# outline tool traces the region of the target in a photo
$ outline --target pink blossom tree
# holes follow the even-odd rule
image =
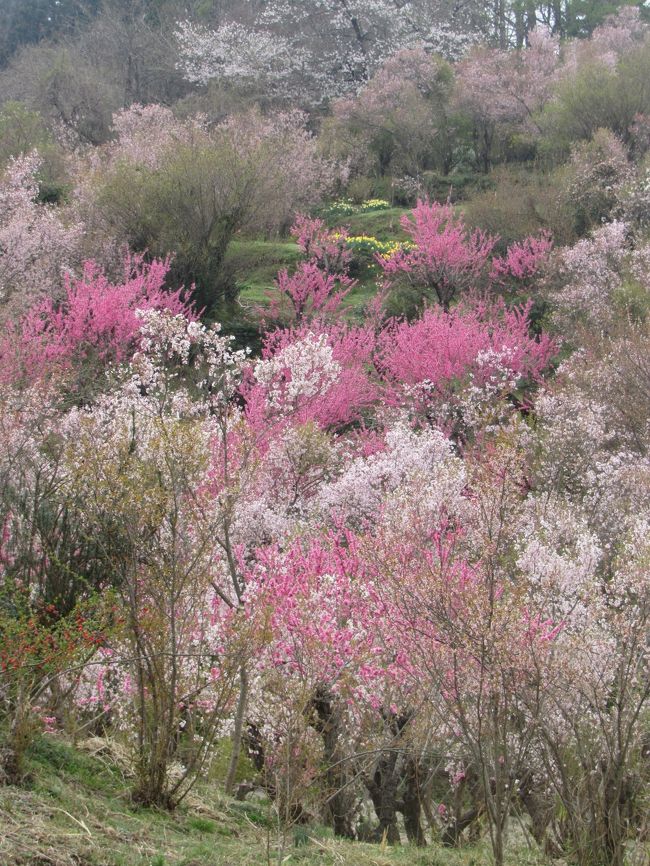
[[[248,404],[248,414],[250,422],[257,425],[269,424],[274,418],[281,423],[314,421],[324,427],[338,428],[361,418],[363,410],[371,406],[376,398],[377,390],[369,375],[375,336],[372,328],[351,326],[339,322],[329,328],[317,327],[312,330],[307,324],[295,329],[279,330],[268,335],[261,360],[254,366],[252,379],[245,385],[244,393]]]
[[[498,124],[508,124],[539,135],[538,114],[552,97],[560,67],[559,41],[546,29],[539,27],[528,34],[528,47],[514,51],[477,46],[458,65],[455,98],[456,105],[473,118],[475,141],[482,170],[488,171],[491,163],[493,141]]]
[[[514,376],[539,378],[547,365],[553,350],[553,343],[547,335],[538,340],[530,336],[528,315],[530,308],[530,304],[510,311],[502,305],[461,309],[448,313],[438,310],[426,310],[422,318],[412,323],[396,321],[389,324],[378,340],[377,362],[385,378],[398,386],[410,386],[425,382],[441,388],[455,380],[461,380],[470,373],[478,386],[482,386],[494,376],[501,365],[506,365]]]
[[[536,276],[547,261],[553,246],[551,233],[543,230],[537,237],[531,236],[525,238],[521,241],[511,244],[503,257],[495,256],[492,261],[491,280],[496,283],[513,283],[520,288],[529,285],[532,278]]]
[[[432,303],[438,303],[446,313],[454,302],[465,293],[472,291],[478,296],[484,290],[515,286],[519,290],[526,287],[538,273],[547,260],[552,246],[550,234],[543,232],[538,236],[529,236],[509,247],[504,257],[492,255],[498,239],[478,229],[471,230],[465,224],[462,216],[457,216],[451,204],[442,205],[436,202],[419,201],[411,215],[402,217],[401,224],[411,239],[388,256],[378,256],[377,260],[383,271],[383,287],[387,290],[389,302],[401,313],[412,315]]]
[[[137,310],[167,310],[175,314],[185,314],[192,320],[196,317],[191,304],[185,300],[183,290],[169,291],[165,288],[170,260],[146,263],[141,256],[126,256],[123,281],[113,284],[94,262],[85,262],[81,278],[66,275],[63,280],[64,296],[58,299],[47,297],[30,308],[19,321],[9,326],[0,344],[0,366],[4,382],[32,381],[51,375],[54,370],[60,376],[75,369],[79,372],[82,367],[123,363],[134,352],[140,342],[140,323],[137,316]]]
[[[347,233],[346,229],[328,230],[323,221],[298,214],[290,232],[308,260],[299,264],[295,272],[290,275],[287,269],[279,271],[274,289],[267,292],[268,306],[258,310],[267,328],[272,323],[288,326],[299,326],[316,321],[323,322],[336,320],[340,315],[342,302],[355,283],[347,275],[352,255],[346,244]]]
[[[383,271],[385,288],[392,290],[404,285],[414,298],[413,304],[416,309],[422,307],[422,301],[432,300],[439,303],[446,312],[459,294],[471,288],[479,289],[489,259],[497,240],[479,229],[471,230],[466,227],[462,217],[456,216],[452,205],[419,201],[411,216],[402,217],[401,223],[411,240],[410,244],[402,247],[387,258],[377,258]]]
[[[374,158],[375,170],[382,174],[392,171],[396,175],[407,173],[411,177],[417,176],[422,166],[433,159],[436,166],[445,173],[449,168],[451,159],[447,112],[452,83],[451,68],[420,45],[396,53],[385,61],[366,85],[356,95],[337,100],[333,105],[335,122],[343,126],[345,140],[350,142],[350,159],[356,161],[359,157],[358,151],[370,152]]]

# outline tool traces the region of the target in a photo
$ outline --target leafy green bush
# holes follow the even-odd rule
[[[533,172],[519,168],[500,167],[492,172],[489,179],[493,187],[470,198],[462,207],[467,223],[474,227],[479,227],[491,234],[500,236],[496,251],[503,252],[508,245],[530,234],[536,234],[543,229],[550,230],[556,244],[570,243],[575,238],[573,214],[564,199],[565,178],[561,170],[547,173]]]

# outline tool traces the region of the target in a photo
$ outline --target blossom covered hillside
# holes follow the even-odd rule
[[[216,863],[491,864],[498,866],[647,866],[650,841],[650,259],[648,36],[643,10],[521,7],[456,9],[415,2],[222,4],[133,4],[139,25],[114,0],[60,22],[58,3],[50,41],[13,48],[3,81],[32,53],[35,81],[23,75],[22,99],[0,104],[0,733],[0,861],[11,866],[212,866]],[[112,105],[119,74],[83,79],[59,50],[79,58],[107,43],[129,52],[130,86],[159,96]],[[177,57],[163,82],[165,46]]]
[[[596,423],[575,362],[552,384],[547,380],[559,342],[529,333],[530,305],[512,309],[469,291],[453,310],[428,305],[416,320],[375,317],[356,325],[344,315],[347,258],[339,256],[332,273],[326,229],[300,222],[306,259],[293,276],[279,275],[273,309],[291,311],[284,323],[267,331],[259,360],[234,347],[217,325],[202,325],[178,293],[160,294],[166,265],[129,264],[126,284],[115,289],[90,265],[57,306],[39,301],[19,326],[21,361],[4,344],[3,564],[4,609],[2,677],[7,735],[3,760],[8,781],[20,781],[30,740],[41,724],[55,737],[72,722],[119,739],[132,752],[135,800],[174,808],[183,800],[229,736],[233,739],[226,787],[232,789],[240,750],[255,743],[256,769],[285,822],[299,822],[304,811],[319,807],[336,832],[354,838],[365,798],[375,810],[375,838],[400,841],[398,813],[413,844],[425,844],[424,815],[443,840],[456,841],[482,814],[496,861],[502,863],[512,815],[525,809],[540,844],[580,846],[586,820],[601,821],[603,850],[624,851],[635,799],[582,790],[591,774],[617,771],[618,785],[628,787],[643,748],[648,613],[642,483],[635,494],[614,468],[598,479],[611,510],[620,497],[634,496],[636,515],[615,527],[590,504],[595,446],[572,466],[569,486],[554,480],[556,462],[569,458],[579,425]],[[405,255],[444,261],[445,234],[415,235]],[[101,379],[83,401],[70,405],[70,383],[90,369]],[[559,796],[572,821],[557,825],[549,805]],[[437,219],[438,206],[420,201],[415,219]],[[641,479],[645,471],[642,450],[626,470]],[[594,762],[566,769],[575,748]],[[603,449],[626,447],[625,418],[615,441]],[[571,410],[563,416],[567,389],[572,387]],[[626,739],[610,739],[622,726]]]

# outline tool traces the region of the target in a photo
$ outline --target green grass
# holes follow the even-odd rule
[[[233,268],[235,279],[241,290],[239,298],[242,305],[253,313],[256,306],[267,304],[267,292],[273,288],[274,280],[279,270],[286,268],[293,270],[300,259],[300,251],[296,244],[256,240],[238,240],[231,245],[226,258],[226,264]],[[357,284],[347,297],[346,304],[353,311],[360,311],[376,292],[377,268],[369,268],[357,278]]]
[[[290,241],[273,241],[239,238],[230,243],[224,265],[231,270],[235,281],[240,288],[240,304],[252,311],[258,305],[264,305],[267,300],[267,292],[272,289],[274,280],[279,270],[286,268],[292,271],[302,257],[297,245]],[[392,240],[404,240],[406,236],[400,225],[400,218],[410,210],[401,207],[355,214],[335,220],[332,225],[348,225],[351,235],[369,235],[383,241]],[[376,292],[377,268],[368,268],[358,276],[358,284],[349,294],[347,303],[354,312],[360,311]]]
[[[392,847],[336,840],[323,826],[302,826],[284,830],[278,825],[269,802],[243,803],[226,798],[216,783],[200,783],[175,813],[132,807],[128,793],[131,781],[124,771],[125,764],[106,750],[95,755],[54,738],[42,737],[31,750],[30,758],[31,783],[24,788],[0,787],[0,865],[5,866],[258,866],[281,863],[308,866],[461,866],[481,866],[490,862],[486,846],[452,851],[432,844],[423,850],[405,846]],[[533,866],[538,862],[532,853],[522,849],[511,853],[508,866]]]
[[[379,240],[404,240],[407,236],[399,223],[402,216],[409,213],[411,209],[407,208],[390,208],[390,209],[357,213],[332,221],[332,226],[341,225],[349,227],[350,235],[367,235],[375,237]]]
[[[289,242],[238,239],[231,243],[226,254],[225,266],[232,269],[235,280],[241,289],[240,300],[246,306],[265,303],[266,299],[266,291],[273,287],[273,282],[279,270],[284,268],[293,269],[301,258],[301,251],[295,243]]]

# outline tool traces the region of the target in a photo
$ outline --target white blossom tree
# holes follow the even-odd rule
[[[309,0],[275,0],[265,5],[251,23],[243,23],[233,16],[212,29],[187,21],[180,22],[177,29],[182,69],[189,81],[204,84],[216,77],[241,84],[256,84],[285,99],[299,99],[315,104],[346,92],[354,91],[389,57],[401,49],[419,44],[452,59],[461,56],[477,35],[480,16],[475,5],[450,8],[443,2],[427,3],[420,0]]]

